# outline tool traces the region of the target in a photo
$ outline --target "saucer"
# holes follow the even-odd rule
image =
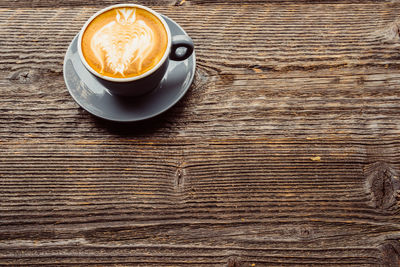
[[[181,61],[176,61],[170,60],[167,72],[160,83],[157,88],[142,96],[130,97],[122,97],[111,94],[108,89],[97,80],[84,66],[80,60],[77,49],[77,36],[75,36],[68,49],[65,56],[63,69],[65,82],[69,92],[74,100],[84,109],[95,116],[108,120],[122,122],[133,122],[148,119],[158,115],[172,107],[182,98],[189,88],[194,78],[196,61],[194,52],[188,59]],[[169,27],[172,35],[181,35],[186,33],[177,23],[165,16],[163,16]]]

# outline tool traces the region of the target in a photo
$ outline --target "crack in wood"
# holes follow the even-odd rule
[[[395,210],[399,208],[397,204],[398,199],[398,195],[400,188],[400,182],[399,177],[397,172],[390,164],[383,162],[376,162],[366,167],[365,172],[367,177],[366,184],[367,190],[371,195],[372,199],[371,200],[372,204],[375,208],[388,210],[389,211],[394,209]]]
[[[182,161],[177,167],[175,174],[174,184],[174,188],[176,192],[180,192],[184,191],[185,182],[186,176],[186,172],[185,167],[186,163]]]

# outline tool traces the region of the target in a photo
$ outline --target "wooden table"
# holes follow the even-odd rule
[[[182,25],[195,42],[198,63],[194,83],[182,100],[170,110],[154,119],[134,124],[117,124],[97,119],[79,107],[68,94],[62,75],[63,60],[67,47],[85,21],[96,11],[115,2],[106,0],[32,1],[0,0],[0,264],[16,266],[89,266],[301,266],[400,266],[400,226],[399,181],[400,159],[400,1],[362,1],[354,0],[332,1],[230,1],[188,0],[138,1],[170,17]]]

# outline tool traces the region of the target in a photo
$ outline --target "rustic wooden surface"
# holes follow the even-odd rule
[[[185,0],[139,1],[172,18],[183,26],[195,42],[198,64],[195,81],[186,96],[173,108],[157,118],[140,123],[119,125],[95,118],[79,107],[68,94],[62,75],[63,58],[69,43],[86,20],[96,11],[116,1],[61,0],[0,1],[0,265],[53,266],[107,266],[400,266],[400,260],[400,159],[400,1],[238,1]]]

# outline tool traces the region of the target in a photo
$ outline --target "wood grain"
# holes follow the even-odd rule
[[[395,1],[206,1],[139,1],[170,17],[182,25],[195,42],[198,64],[194,83],[184,98],[171,110],[152,120],[133,124],[116,124],[95,118],[79,107],[68,94],[62,75],[63,57],[70,42],[90,15],[115,1],[0,1],[0,215],[0,265],[23,266],[379,266],[400,266],[400,205],[399,200],[400,140],[399,3]]]

